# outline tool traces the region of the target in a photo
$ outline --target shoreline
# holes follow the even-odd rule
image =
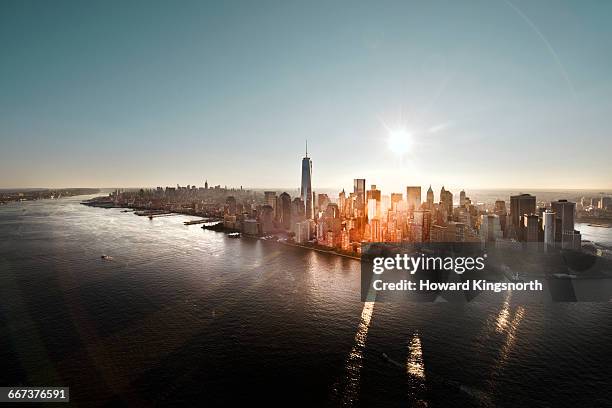
[[[294,243],[289,243],[284,241],[276,240],[268,240],[261,237],[250,235],[242,234],[240,238],[245,238],[271,243],[297,248],[314,251],[331,255],[338,256],[358,261],[362,261],[360,257],[354,256],[347,254],[339,253],[331,250],[327,250],[310,246],[302,245]],[[212,230],[219,233],[224,231],[218,231]]]

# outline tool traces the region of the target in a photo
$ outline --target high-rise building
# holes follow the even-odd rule
[[[427,210],[415,210],[413,220],[410,225],[411,229],[412,240],[415,242],[426,242],[430,241],[431,217],[431,211]]]
[[[327,207],[327,205],[331,202],[327,194],[323,193],[319,193],[317,199],[317,203],[318,211],[324,212]]]
[[[428,209],[432,210],[434,205],[434,194],[431,185],[430,185],[426,195],[426,201]]]
[[[338,206],[340,211],[342,215],[346,214],[346,194],[344,189],[339,193],[338,200]]]
[[[496,200],[494,208],[494,214],[498,215],[502,232],[504,237],[508,236],[507,235],[507,214],[506,205],[504,200]]]
[[[576,233],[574,229],[574,224],[576,203],[565,200],[551,201],[551,209],[556,214],[556,218],[560,219],[560,225],[561,229],[560,233],[561,237],[561,246],[564,248],[576,248]],[[558,235],[560,231],[556,231]]]
[[[374,220],[372,219],[378,218],[377,214],[377,210],[378,204],[377,200],[373,198],[369,198],[368,200],[367,207],[367,216],[369,221]]]
[[[544,240],[544,247],[546,251],[548,247],[555,247],[555,214],[552,210],[548,210],[544,212],[543,218]]]
[[[448,220],[452,217],[453,211],[453,196],[451,192],[447,190],[445,190],[444,186],[442,186],[440,194],[440,207],[446,212]]]
[[[274,212],[273,208],[269,205],[265,205],[261,207],[260,216],[260,225],[262,234],[266,234],[274,231],[274,223],[273,221],[274,217]]]
[[[275,219],[278,219],[279,215],[277,211],[277,199],[276,192],[274,191],[265,191],[264,194],[264,199],[266,204],[272,207]]]
[[[391,207],[392,211],[398,211],[398,203],[400,203],[403,199],[403,194],[401,193],[391,193]]]
[[[279,196],[278,201],[278,209],[277,211],[279,220],[282,227],[286,230],[290,230],[291,226],[292,217],[291,216],[291,198],[289,194],[284,192]]]
[[[367,195],[366,196],[368,204],[368,206],[370,206],[370,200],[375,200],[376,206],[375,217],[380,218],[381,216],[381,191],[376,188],[376,185],[371,185],[371,189],[367,191]],[[369,207],[368,209],[368,218],[372,218]]]
[[[554,213],[556,213],[556,217],[561,219],[562,233],[573,233],[574,229],[574,225],[575,203],[564,200],[560,200],[551,202],[551,208]]]
[[[525,215],[534,214],[536,211],[536,197],[529,194],[521,194],[510,197],[510,228],[513,232],[511,238],[516,238],[521,241],[524,241],[524,223],[522,219]]]
[[[312,175],[312,160],[308,157],[307,148],[307,142],[306,144],[306,152],[305,156],[302,160],[302,164],[301,187],[300,194],[305,206],[305,215],[306,219],[313,219],[313,200],[312,183],[311,179]]]
[[[459,203],[460,207],[461,207],[465,206],[466,202],[466,194],[464,190],[461,190],[460,193],[459,199]]]
[[[355,207],[357,217],[362,217],[366,215],[366,189],[365,185],[366,181],[365,179],[354,179],[354,185]]]
[[[493,242],[503,237],[499,216],[495,214],[485,214],[481,216],[481,220],[479,232],[480,237],[482,241],[489,242]]]
[[[539,218],[537,214],[526,214],[523,216],[524,232],[524,242],[539,242],[540,229]]]
[[[421,205],[421,186],[407,186],[407,195],[408,209],[411,211],[418,210]]]

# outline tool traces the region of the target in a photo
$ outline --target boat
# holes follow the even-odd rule
[[[242,235],[238,232],[232,232],[234,233],[229,233],[228,236],[230,238],[240,238],[241,236]]]
[[[113,257],[108,255],[103,254],[102,256],[101,254],[101,259],[106,260],[112,261],[113,259]]]

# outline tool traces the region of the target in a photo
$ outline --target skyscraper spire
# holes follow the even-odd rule
[[[302,200],[304,204],[305,216],[306,219],[313,219],[313,196],[311,179],[312,177],[312,161],[308,158],[306,150],[306,156],[302,160],[302,171],[301,184],[300,195]],[[307,141],[306,143],[306,148],[307,150]]]

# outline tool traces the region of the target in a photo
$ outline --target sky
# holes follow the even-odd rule
[[[275,1],[93,1],[50,1],[4,0],[0,2],[0,188],[29,187],[127,187],[202,184],[254,187],[298,187],[306,139],[313,164],[313,188],[351,188],[353,178],[366,178],[368,184],[400,191],[407,185],[441,185],[470,188],[612,188],[612,140],[609,123],[612,114],[612,2],[596,1]]]

